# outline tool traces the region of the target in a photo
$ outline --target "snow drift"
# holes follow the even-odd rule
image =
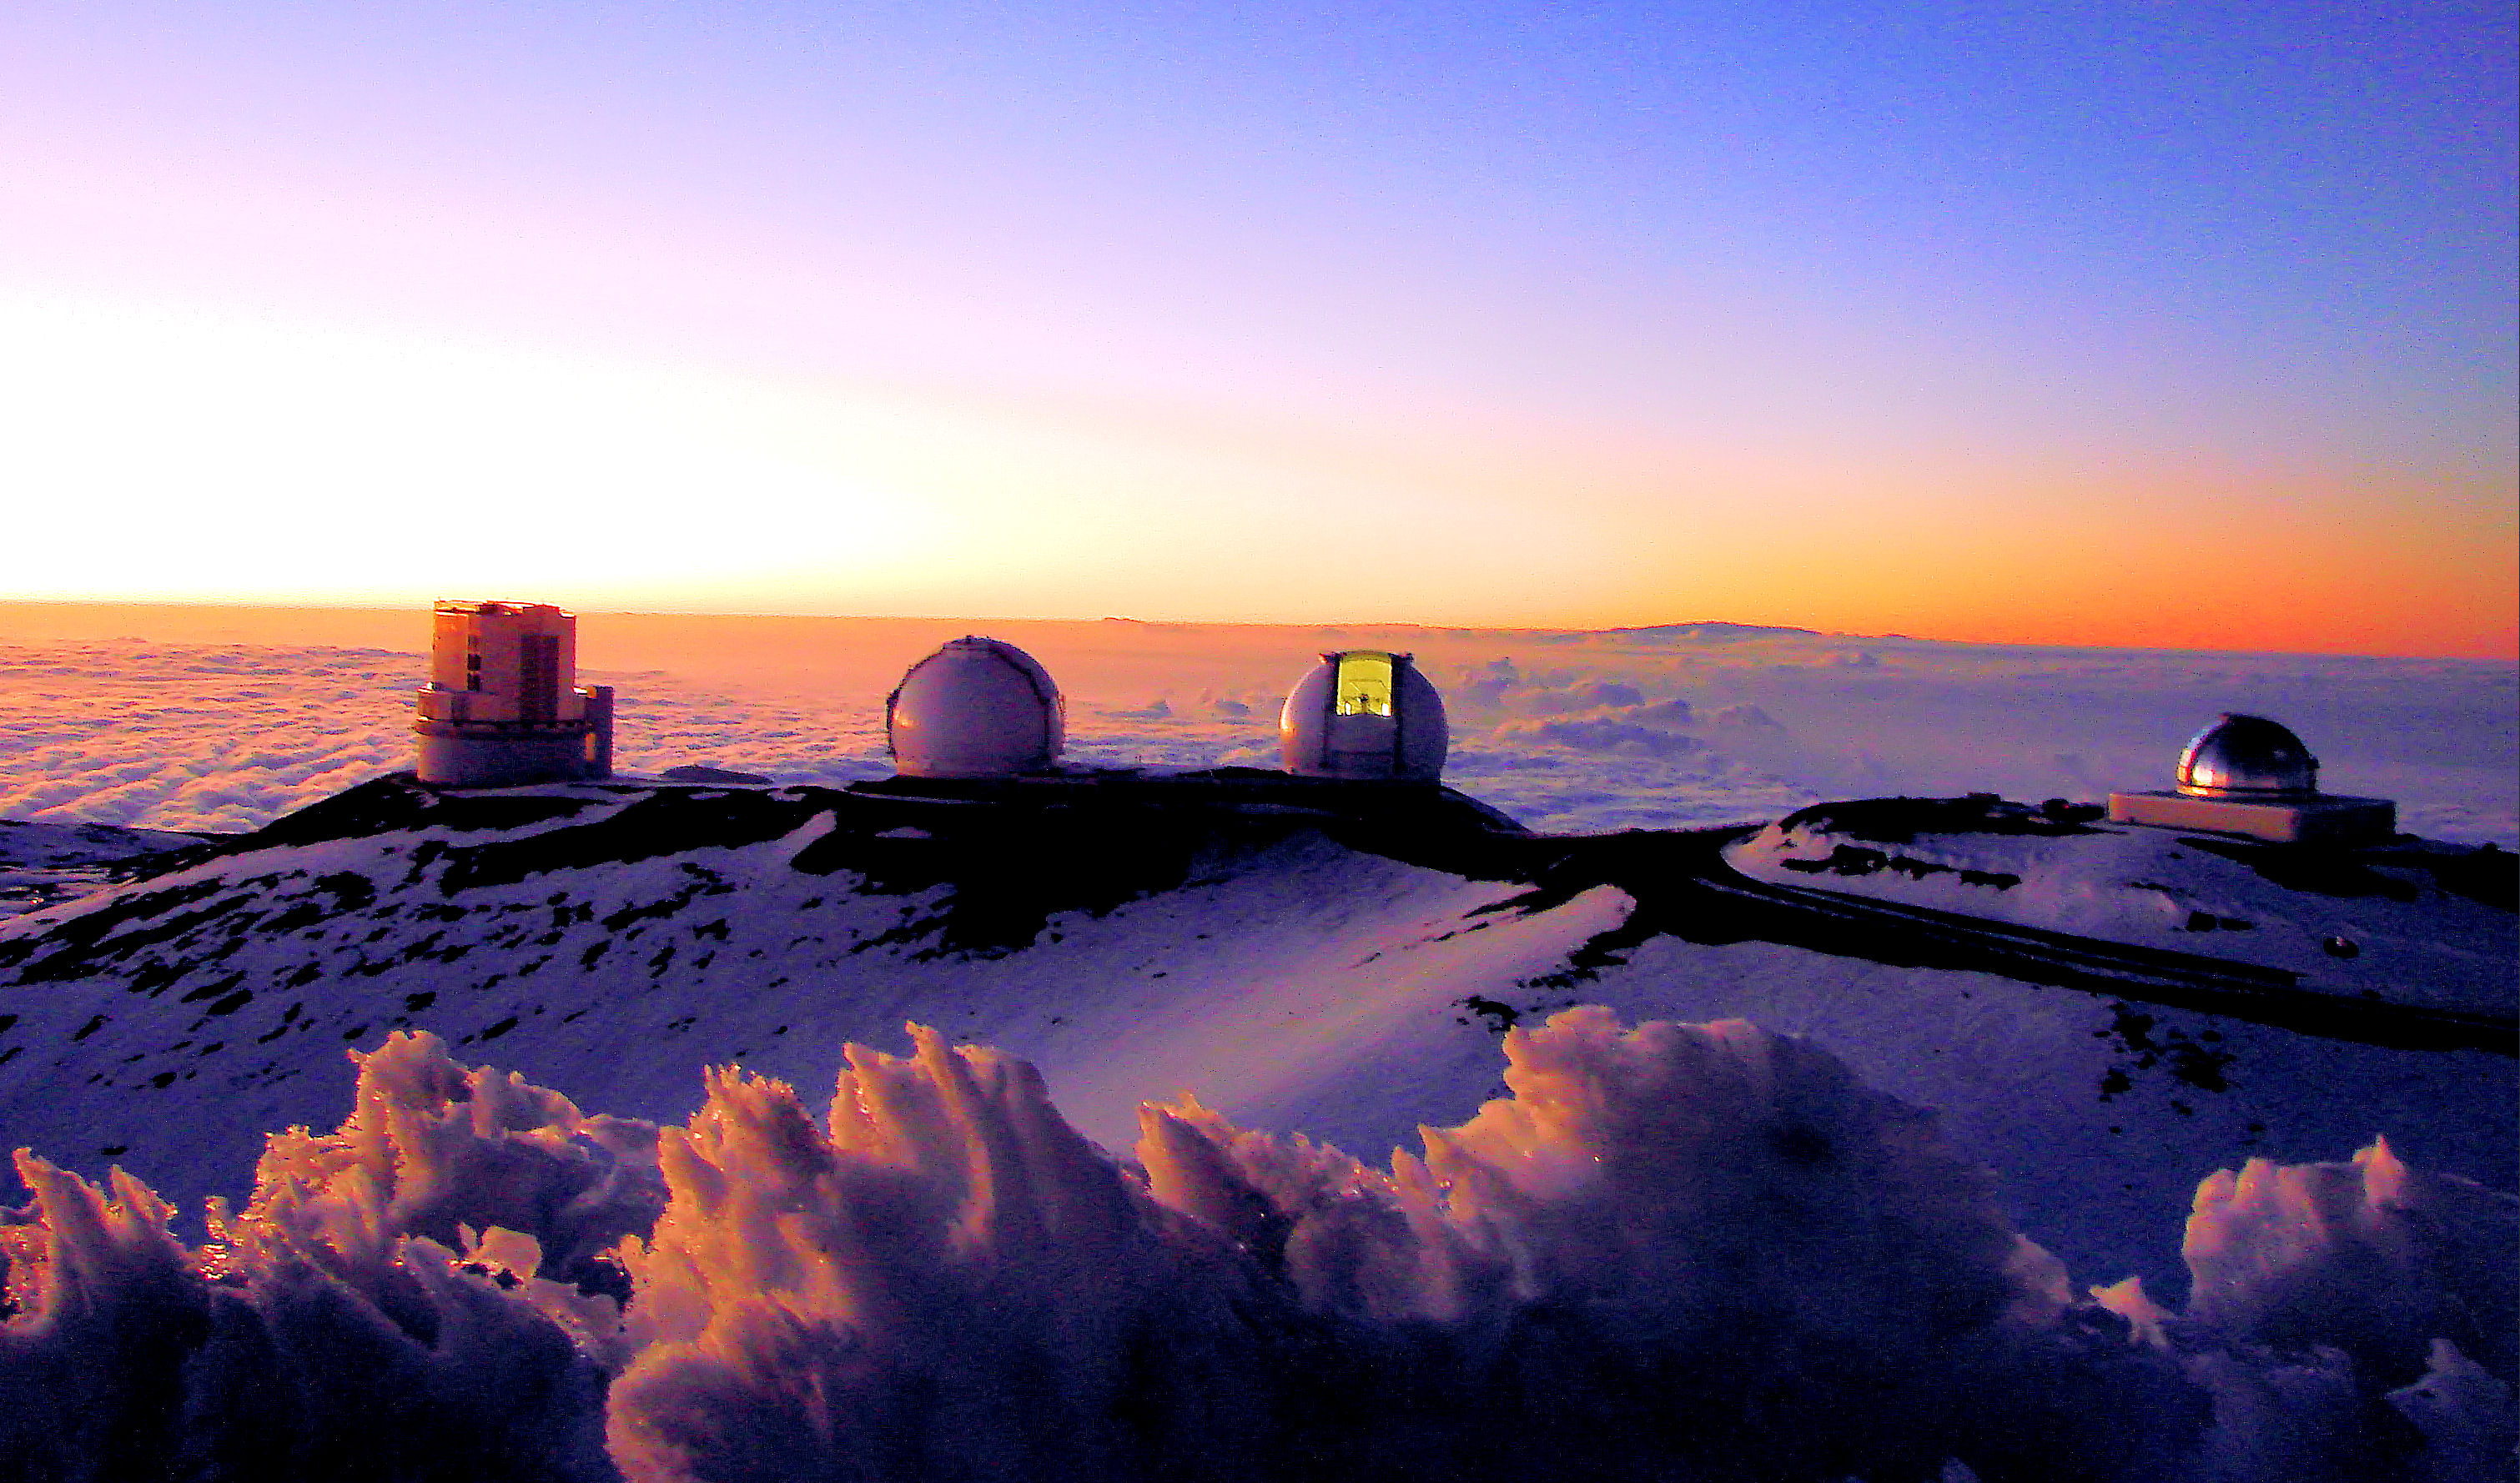
[[[2250,1166],[2204,1181],[2186,1241],[2197,1291],[2188,1313],[2164,1312],[2133,1282],[2078,1298],[2060,1266],[1998,1215],[1988,1177],[1945,1146],[1929,1114],[1866,1087],[1824,1050],[1740,1022],[1636,1025],[1587,1007],[1505,1036],[1508,1095],[1374,1169],[1328,1146],[1238,1129],[1190,1097],[1145,1108],[1134,1160],[1116,1161],[1068,1127],[1028,1063],[917,1028],[906,1058],[852,1046],[825,1116],[784,1083],[718,1069],[701,1111],[681,1129],[584,1114],[561,1095],[451,1060],[435,1036],[398,1033],[360,1059],[357,1108],[334,1134],[275,1134],[243,1213],[212,1200],[199,1245],[174,1235],[171,1207],[118,1169],[101,1189],[21,1150],[31,1205],[0,1216],[8,1302],[0,1328],[0,1472],[12,1477],[730,1479],[1239,1478],[2491,1479],[2509,1464],[2514,1199],[2408,1168],[2377,1143],[2348,1165]]]

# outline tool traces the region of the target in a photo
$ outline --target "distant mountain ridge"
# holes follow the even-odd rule
[[[1743,624],[1713,620],[1701,620],[1679,624],[1618,627],[1604,631],[1629,636],[1667,638],[1674,640],[1715,640],[1772,635],[1821,636],[1820,631],[1796,626]]]
[[[1725,643],[1778,636],[1826,637],[1816,630],[1797,627],[1744,624],[1708,620],[1676,624],[1621,627],[1547,636],[1543,641],[1561,643],[1609,638],[1643,644]]]

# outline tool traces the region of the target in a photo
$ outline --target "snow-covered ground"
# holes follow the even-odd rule
[[[1144,1108],[1126,1166],[1076,1136],[1025,1063],[922,1030],[906,1057],[852,1047],[831,1101],[734,1070],[715,1074],[687,1128],[588,1113],[553,1091],[450,1058],[435,1037],[397,1035],[362,1059],[354,1110],[332,1132],[275,1136],[248,1204],[213,1203],[202,1237],[176,1233],[147,1187],[118,1174],[105,1190],[22,1152],[32,1203],[0,1228],[11,1318],[0,1326],[0,1463],[20,1477],[710,1480],[1407,1478],[1472,1483],[1541,1478],[2272,1483],[2486,1483],[2508,1475],[2512,1422],[2512,1200],[2409,1165],[2383,1142],[2320,1165],[2245,1164],[2200,1186],[2185,1249],[2193,1296],[2167,1308],[2134,1281],[2084,1294],[1992,1204],[1984,1175],[1936,1137],[1930,1116],[1864,1085],[1826,1052],[1739,1023],[1628,1025],[1591,1009],[1506,1037],[1506,1094],[1379,1169],[1320,1146],[1244,1129],[1187,1096]]]
[[[103,889],[135,860],[203,843],[202,836],[175,831],[132,829],[97,823],[58,824],[0,819],[0,919]]]
[[[1819,805],[1768,826],[1726,852],[1732,866],[1763,881],[1996,921],[2143,948],[2239,959],[2287,970],[2316,992],[2452,1008],[2501,1004],[2511,998],[2515,952],[2508,853],[2407,843],[2339,857],[2187,831],[2048,820],[2029,810],[1989,809],[1978,818],[1966,803],[1893,800]]]
[[[2405,973],[2425,912],[2443,923],[2441,951],[2509,961],[2512,914],[2423,882],[2355,963],[2302,974],[2296,941],[2372,904],[2250,876],[2263,929],[2185,934],[2170,976],[2058,973],[1904,931],[1780,913],[1774,902],[1691,890],[1692,873],[1723,868],[1685,834],[1483,843],[1474,815],[1381,824],[1362,837],[1283,807],[922,802],[823,789],[561,786],[465,797],[379,783],[289,823],[260,846],[0,923],[0,1109],[12,1136],[82,1169],[128,1161],[185,1199],[242,1187],[267,1131],[325,1119],[349,1091],[341,1053],[403,1027],[429,1028],[595,1106],[663,1122],[689,1115],[695,1065],[736,1062],[808,1086],[829,1078],[842,1041],[892,1045],[907,1018],[1019,1054],[1043,1068],[1076,1125],[1112,1147],[1131,1138],[1140,1102],[1189,1088],[1256,1125],[1372,1150],[1406,1142],[1418,1123],[1465,1118],[1494,1091],[1493,1031],[1583,1002],[1640,1018],[1748,1019],[1823,1044],[1872,1083],[1940,1113],[1959,1147],[2005,1176],[2007,1207],[2034,1236],[2092,1278],[2173,1278],[2177,1256],[2163,1216],[2207,1168],[2246,1153],[2308,1161],[2384,1133],[2429,1167],[2510,1189],[2510,1063],[2471,1034],[2411,1042],[2393,1013],[2512,1014],[2513,985],[2480,966],[2446,991],[2429,970]],[[2055,865],[2016,893],[2106,897],[2134,836],[2108,832],[2048,839]],[[2233,891],[2234,862],[2195,850],[2191,860],[2151,859],[2153,891]],[[2303,1033],[2284,1007],[2370,1007]],[[2064,845],[2092,848],[2085,892],[2062,889]],[[2238,996],[2181,992],[2192,973],[2239,980]],[[1924,837],[1922,854],[1966,847],[1963,835]]]

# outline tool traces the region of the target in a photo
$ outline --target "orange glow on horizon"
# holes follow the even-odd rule
[[[2508,473],[2236,470],[2128,455],[2033,465],[1944,448],[1684,446],[1626,427],[1359,408],[1343,422],[986,387],[884,386],[728,370],[697,370],[89,302],[0,298],[0,331],[32,347],[0,382],[27,432],[0,452],[0,481],[27,492],[0,564],[0,600],[408,608],[443,596],[510,596],[604,611],[1144,618],[1172,622],[1590,629],[1710,620],[1983,643],[2513,658],[2520,655],[2520,602]]]

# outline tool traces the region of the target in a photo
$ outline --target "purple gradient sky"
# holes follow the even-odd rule
[[[2508,6],[1661,7],[1199,7],[279,5],[17,5],[0,17],[0,384],[22,420],[0,468],[35,537],[0,560],[0,595],[403,602],[489,585],[595,607],[1613,624],[1712,617],[1977,638],[2508,654],[2512,647],[2514,39]],[[511,540],[411,527],[428,509],[500,512]]]

